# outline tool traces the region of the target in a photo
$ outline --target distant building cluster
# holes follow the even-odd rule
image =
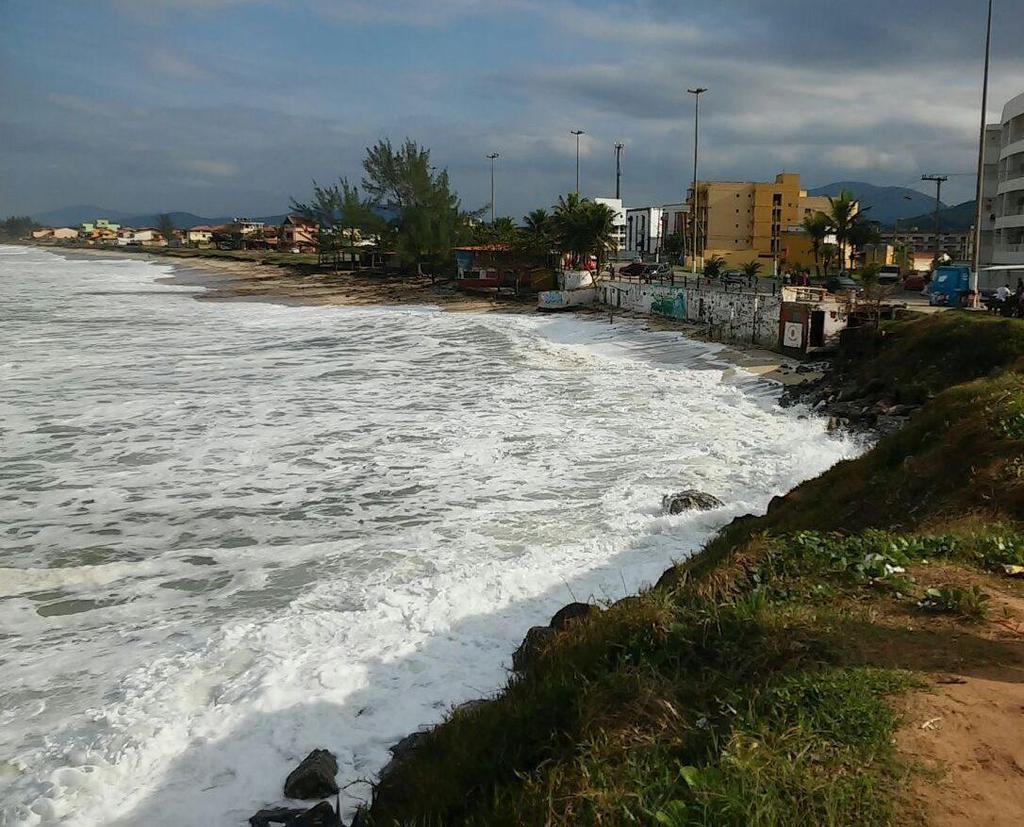
[[[32,230],[32,238],[38,242],[93,246],[148,247],[172,247],[279,250],[300,253],[317,251],[318,229],[316,223],[301,216],[292,214],[287,216],[279,226],[247,218],[236,218],[230,223],[215,226],[199,225],[184,229],[162,230],[156,227],[128,227],[100,218],[82,223],[77,227],[42,227]]]

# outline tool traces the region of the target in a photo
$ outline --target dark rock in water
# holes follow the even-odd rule
[[[413,752],[420,744],[423,738],[427,735],[427,731],[416,731],[404,737],[388,749],[395,759],[403,759]]]
[[[673,566],[662,573],[654,587],[655,590],[670,590],[676,588],[683,580],[685,576],[681,567]]]
[[[261,810],[248,820],[251,827],[270,827],[274,825],[285,825],[285,827],[343,827],[339,816],[329,802],[322,802],[307,810],[290,808],[274,808]]]
[[[368,827],[368,819],[365,807],[361,805],[359,807],[354,815],[349,827]]]
[[[389,748],[393,758],[378,772],[378,779],[383,780],[400,766],[421,744],[423,738],[427,735],[427,731],[417,731],[406,736]]]
[[[724,506],[723,502],[712,495],[695,490],[687,490],[663,497],[662,504],[664,509],[670,514],[678,514],[688,510],[709,510]]]
[[[467,701],[457,706],[453,709],[453,713],[469,713],[490,703],[488,699],[481,698]]]
[[[325,801],[316,805],[295,819],[291,827],[343,827],[340,817],[334,810],[330,803]]]
[[[304,814],[305,810],[301,809],[287,808],[270,808],[261,810],[249,819],[249,824],[253,827],[270,827],[270,825],[287,825],[292,823],[296,817]]]
[[[527,671],[534,663],[542,650],[543,646],[556,634],[556,630],[548,626],[537,626],[530,629],[519,647],[513,654],[513,670],[517,672]]]
[[[586,618],[593,614],[599,613],[599,609],[595,606],[591,604],[579,602],[573,602],[558,610],[552,618],[549,625],[552,628],[560,631],[566,629],[572,623]]]
[[[335,778],[338,768],[335,756],[327,750],[315,749],[288,775],[284,787],[284,794],[287,798],[308,800],[325,798],[338,793],[339,789]]]

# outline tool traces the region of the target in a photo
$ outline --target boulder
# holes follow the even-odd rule
[[[668,513],[674,515],[690,510],[709,510],[724,506],[723,502],[713,495],[690,489],[663,497],[662,506]]]
[[[360,805],[353,817],[349,827],[368,827],[368,817],[364,806]]]
[[[517,672],[525,672],[534,664],[543,648],[557,632],[549,626],[538,626],[530,628],[521,644],[513,654],[513,670]]]
[[[488,699],[482,698],[467,701],[454,707],[453,713],[469,713],[486,705],[491,702]]]
[[[322,802],[309,809],[279,808],[272,808],[261,810],[248,820],[251,827],[272,827],[272,825],[283,825],[287,827],[343,827],[341,820],[329,802]]]
[[[421,744],[422,739],[426,736],[427,731],[417,731],[406,736],[389,748],[393,758],[378,772],[378,780],[383,780],[404,762]]]
[[[315,749],[288,775],[284,787],[285,798],[308,800],[325,798],[338,793],[339,789],[335,778],[338,768],[335,756],[326,749]]]
[[[561,631],[569,627],[570,624],[588,617],[599,612],[598,608],[591,604],[579,602],[573,602],[558,610],[552,618],[549,624],[551,628]]]

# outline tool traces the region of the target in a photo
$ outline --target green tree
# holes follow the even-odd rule
[[[703,269],[703,274],[706,278],[713,279],[718,278],[721,274],[726,264],[725,258],[715,255],[705,261]]]
[[[763,267],[762,263],[755,260],[753,260],[743,265],[741,269],[743,273],[751,284],[754,283]]]
[[[862,268],[859,274],[859,278],[864,291],[864,301],[871,310],[874,326],[876,331],[880,325],[881,309],[882,302],[894,292],[895,286],[883,284],[879,282],[880,265],[873,263]]]
[[[551,217],[552,238],[559,252],[571,254],[574,267],[583,267],[590,255],[596,255],[599,269],[607,251],[614,248],[614,211],[607,206],[580,197],[578,193],[573,192],[560,197]]]
[[[438,262],[447,260],[452,248],[471,236],[470,220],[483,214],[484,208],[471,213],[463,211],[457,194],[451,188],[447,170],[437,171],[430,163],[430,151],[407,139],[399,148],[393,147],[390,141],[383,140],[368,149],[364,162],[363,189],[375,205],[394,213],[395,217],[391,222],[396,249],[404,263],[412,263],[427,260]]]
[[[473,226],[474,243],[482,244],[493,244],[515,246],[519,240],[520,232],[513,219],[506,217],[496,218],[495,223],[478,223]]]
[[[169,214],[161,214],[158,218],[157,228],[165,240],[169,243],[175,238],[176,227]]]
[[[838,249],[839,265],[840,270],[846,269],[847,263],[847,249],[850,242],[850,233],[858,222],[858,205],[851,192],[843,189],[837,197],[829,197],[830,211],[828,216],[830,227],[836,238],[836,245]]]
[[[20,240],[30,235],[33,229],[39,226],[33,219],[27,216],[11,216],[0,222],[0,239],[11,241]]]
[[[831,243],[826,243],[821,246],[821,253],[823,265],[823,269],[826,274],[829,272],[831,265],[838,253],[838,245]]]
[[[829,217],[821,211],[805,216],[802,224],[803,228],[810,238],[811,242],[811,249],[814,259],[817,276],[821,277],[821,268],[820,264],[823,246],[831,225]]]

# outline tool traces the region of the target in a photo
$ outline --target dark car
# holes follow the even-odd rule
[[[924,274],[914,271],[904,276],[902,284],[904,290],[920,292],[925,286],[927,282]]]
[[[721,277],[721,282],[726,286],[748,286],[752,280],[749,277],[742,273],[734,270],[725,272]]]
[[[643,275],[644,278],[649,280],[658,279],[670,279],[673,273],[671,265],[666,263],[647,265]]]
[[[826,279],[824,283],[825,289],[832,293],[851,292],[858,295],[864,291],[860,284],[848,276],[834,276]]]
[[[619,270],[620,275],[632,278],[638,277],[644,274],[647,269],[650,265],[641,261],[634,261]]]

